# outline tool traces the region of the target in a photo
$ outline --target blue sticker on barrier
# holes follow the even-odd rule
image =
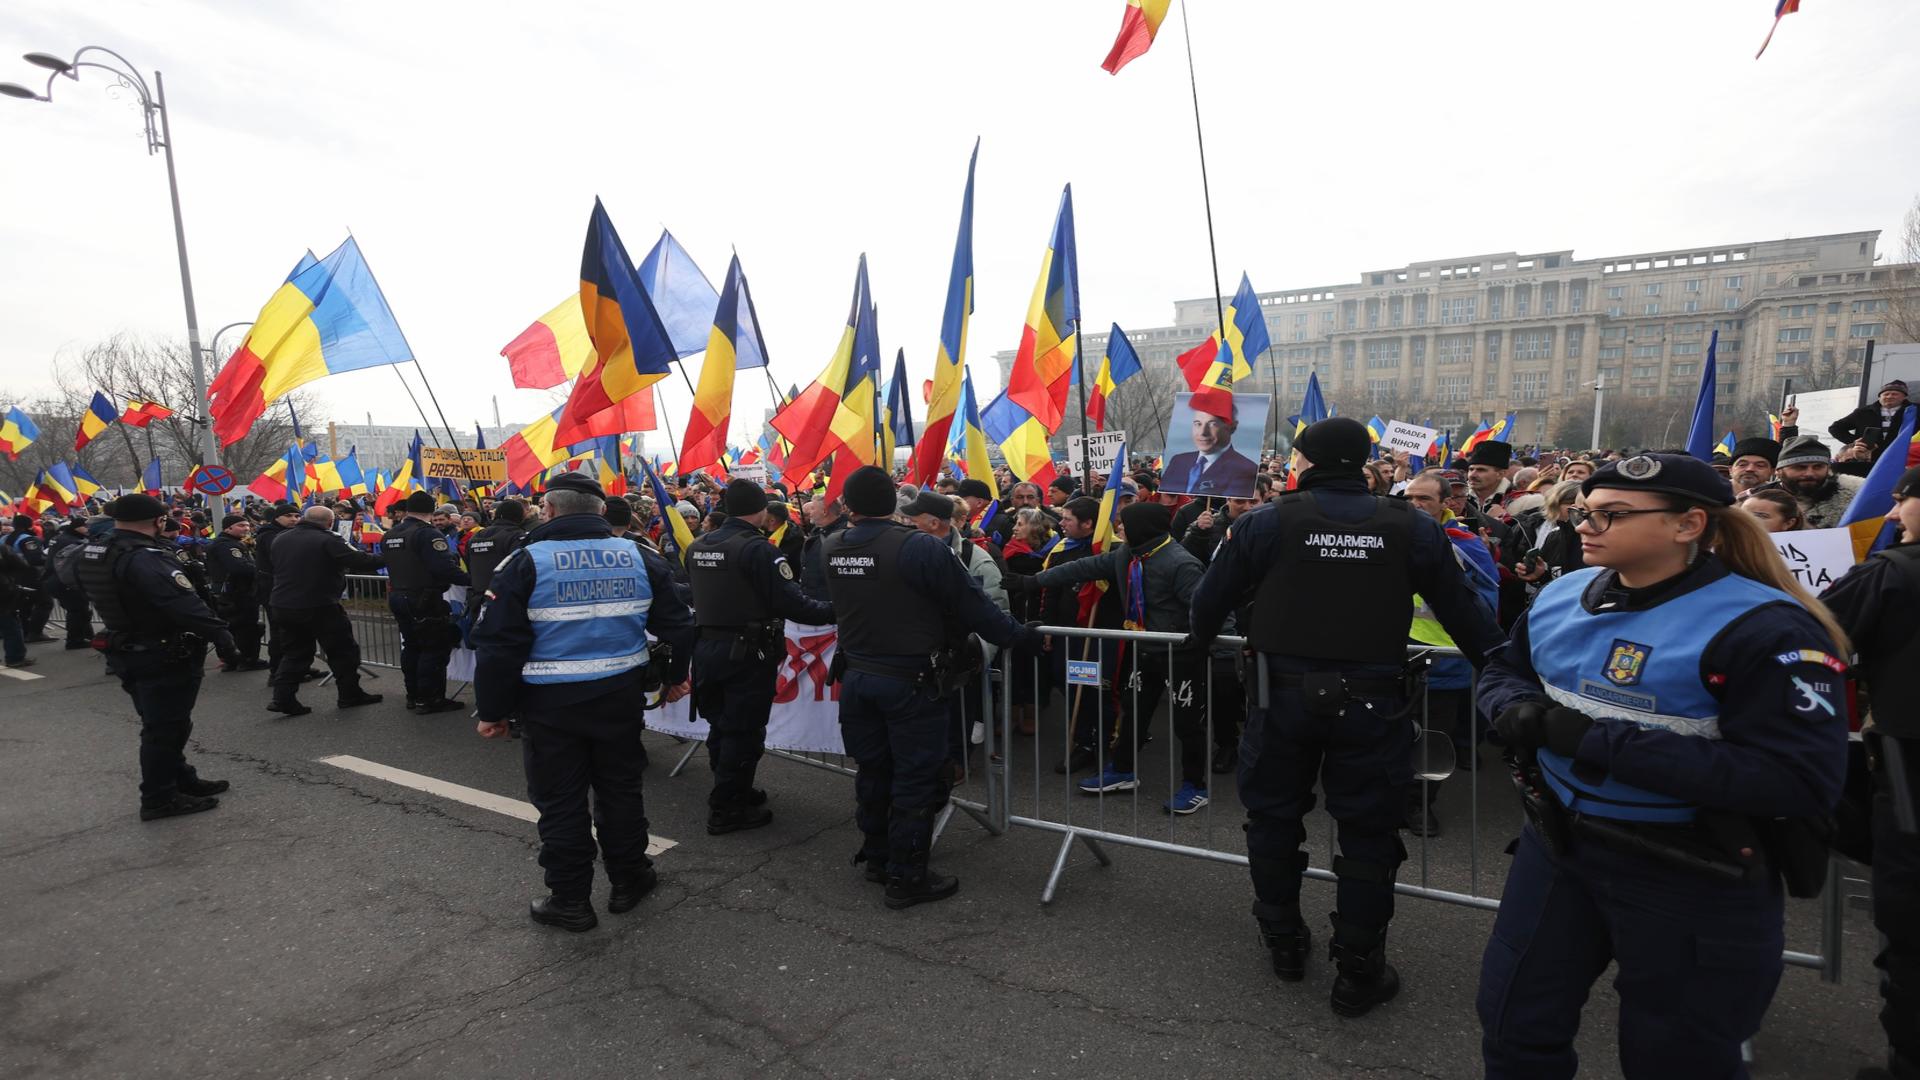
[[[1089,660],[1066,660],[1066,684],[1072,686],[1083,686],[1098,687],[1101,683],[1101,662],[1098,658]]]

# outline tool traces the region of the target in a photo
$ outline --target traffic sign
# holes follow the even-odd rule
[[[195,490],[214,495],[222,495],[232,490],[236,482],[234,476],[226,467],[219,465],[204,465],[195,469],[191,477]]]

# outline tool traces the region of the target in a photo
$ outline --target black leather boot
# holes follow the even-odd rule
[[[216,798],[204,797],[176,793],[167,803],[155,806],[142,805],[139,818],[143,821],[151,821],[208,811],[217,807],[220,801]]]
[[[597,926],[598,920],[589,900],[563,900],[552,895],[531,902],[529,910],[530,918],[543,925],[558,927],[576,933],[588,931]]]
[[[758,828],[770,824],[773,818],[772,812],[763,806],[737,804],[729,806],[711,809],[706,831],[712,836]]]
[[[613,883],[607,904],[609,914],[622,914],[634,908],[644,896],[651,892],[658,885],[658,873],[652,866]]]
[[[875,838],[869,838],[868,844],[853,856],[854,865],[864,865],[864,878],[868,883],[884,884],[888,883],[888,857],[884,836],[877,838],[879,844],[875,845]]]
[[[1329,953],[1339,972],[1331,990],[1331,1003],[1334,1013],[1344,1017],[1359,1017],[1393,998],[1401,987],[1397,971],[1385,961],[1384,946],[1385,928],[1366,928],[1342,923],[1337,911],[1331,915],[1335,930]]]
[[[913,868],[910,874],[889,874],[884,903],[889,909],[900,910],[923,903],[940,901],[955,895],[960,884],[956,877],[940,875],[929,870],[923,864]]]
[[[1270,951],[1273,971],[1282,981],[1297,982],[1304,980],[1307,957],[1311,947],[1311,932],[1297,917],[1292,923],[1259,919],[1262,943]]]

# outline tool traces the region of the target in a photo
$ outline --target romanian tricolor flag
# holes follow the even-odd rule
[[[1780,441],[1782,424],[1781,418],[1777,415],[1770,412],[1767,414],[1769,423],[1769,437],[1776,442]]]
[[[519,388],[550,389],[577,376],[595,355],[582,312],[578,293],[568,297],[534,322],[500,351],[508,359],[513,384]]]
[[[927,399],[927,418],[922,438],[916,445],[906,478],[921,485],[934,483],[940,473],[942,455],[951,441],[954,418],[958,410],[964,373],[968,321],[974,305],[973,286],[972,232],[974,175],[979,145],[978,139],[969,163],[958,229],[930,394]]]
[[[143,472],[142,481],[142,489],[148,494],[158,497],[164,489],[161,461],[157,458],[152,458],[148,463]]]
[[[1177,358],[1176,364],[1186,377],[1189,388],[1194,393],[1193,408],[1215,415],[1229,415],[1232,410],[1231,394],[1233,385],[1252,377],[1252,363],[1270,349],[1270,339],[1258,298],[1245,273],[1232,301],[1225,307],[1223,327],[1203,343]]]
[[[75,451],[80,451],[91,441],[118,419],[118,411],[104,393],[97,391],[80,419],[76,434]]]
[[[1171,0],[1127,0],[1120,30],[1108,55],[1100,66],[1114,75],[1130,61],[1144,54],[1150,47],[1169,10]]]
[[[54,463],[41,471],[40,484],[43,490],[55,496],[63,509],[79,501],[79,481],[74,477],[70,468],[65,463]]]
[[[602,203],[596,198],[582,255],[580,305],[595,354],[576,379],[558,425],[557,440],[571,442],[586,438],[590,419],[639,393],[667,376],[678,355],[663,323],[646,293]]]
[[[82,467],[76,464],[68,467],[68,473],[72,479],[75,495],[80,500],[85,500],[90,498],[99,491],[103,490],[103,486]]]
[[[262,309],[239,350],[226,362],[208,390],[214,429],[224,447],[243,437],[269,404],[291,390],[326,375],[409,361],[414,356],[354,238],[350,237],[323,260],[314,261],[310,252]]]
[[[1386,434],[1387,422],[1376,413],[1366,425],[1371,440],[1377,449],[1378,445]]]
[[[1777,0],[1775,15],[1775,21],[1770,28],[1762,44],[1756,54],[1756,60],[1762,55],[1769,44],[1781,20],[1788,14],[1796,13],[1800,7],[1800,0]]]
[[[962,368],[962,394],[957,414],[959,421],[952,429],[951,449],[953,457],[966,477],[981,480],[986,483],[995,499],[1000,497],[997,479],[991,465],[988,438],[983,430],[969,373]]]
[[[383,486],[375,500],[374,507],[375,513],[384,515],[393,504],[405,498],[411,490],[419,486],[413,475],[413,463],[409,460],[403,464],[390,483]]]
[[[1063,420],[1076,354],[1079,315],[1076,248],[1070,183],[1063,192],[1055,225],[1031,299],[1016,357],[1009,371],[1008,384],[1003,396],[1036,420],[1049,436]]]
[[[896,447],[916,447],[916,437],[910,404],[911,391],[905,367],[904,348],[897,352],[895,371],[889,382],[881,423],[882,455],[879,464],[892,471]]]
[[[807,474],[832,454],[836,459],[830,498],[838,495],[838,486],[853,469],[875,461],[875,399],[878,370],[877,316],[871,300],[865,254],[859,260],[852,304],[842,336],[825,370],[807,389],[795,397],[772,418],[772,426],[790,443],[784,474],[790,479]],[[679,465],[684,473],[689,463],[683,460]]]
[[[1140,372],[1142,367],[1136,351],[1123,330],[1115,322],[1109,333],[1104,353],[1097,373],[1091,382],[1087,402],[1087,414],[1098,430],[1104,431],[1104,420],[1109,400],[1119,385]],[[1077,386],[1079,379],[1079,366],[1075,365],[1071,382]]]
[[[501,444],[506,454],[509,479],[514,484],[525,486],[542,471],[564,460],[568,451],[566,445],[555,441],[555,433],[564,406],[533,422]]]
[[[1463,442],[1459,452],[1463,455],[1469,454],[1481,443],[1491,441],[1510,442],[1510,435],[1516,429],[1517,418],[1515,413],[1510,413],[1492,425],[1482,423],[1478,429]]]
[[[298,502],[308,490],[309,479],[307,459],[298,446],[293,446],[282,458],[277,460],[248,486],[248,490],[272,502]]]
[[[15,458],[38,438],[40,431],[25,411],[16,406],[10,407],[0,425],[0,452],[6,452],[10,458]]]
[[[1000,447],[1009,468],[1017,478],[1035,483],[1043,487],[1048,486],[1057,475],[1048,446],[1049,433],[1039,420],[1014,401],[1004,391],[983,409],[980,417],[985,437]]]
[[[167,419],[174,411],[157,402],[147,400],[129,399],[127,406],[121,413],[120,421],[132,427],[143,428],[155,420]]]
[[[1714,448],[1716,453],[1722,454],[1731,459],[1736,442],[1735,433],[1730,429]]]
[[[680,460],[697,468],[718,462],[728,436],[735,374],[738,370],[766,367],[768,357],[738,256],[732,257],[707,339],[705,356],[681,447]]]
[[[661,542],[664,554],[673,559],[684,563],[687,551],[693,539],[690,529],[684,518],[675,508],[675,500],[668,492],[659,475],[643,459],[642,466],[662,522]]]
[[[1843,514],[1839,524],[1850,530],[1856,560],[1863,560],[1869,555],[1887,546],[1892,541],[1893,531],[1886,517],[1894,505],[1893,493],[1900,478],[1909,466],[1908,461],[1916,442],[1916,409],[1905,409],[1900,429],[1873,465],[1859,490]]]

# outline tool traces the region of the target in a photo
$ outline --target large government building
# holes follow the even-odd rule
[[[1850,369],[1856,378],[1867,341],[1891,342],[1888,296],[1896,286],[1912,289],[1915,266],[1879,263],[1878,230],[1579,259],[1570,250],[1476,255],[1363,272],[1357,281],[1260,293],[1273,350],[1257,364],[1252,392],[1269,393],[1278,379],[1277,415],[1296,412],[1310,373],[1317,370],[1323,391],[1343,415],[1382,415],[1453,429],[1516,412],[1515,443],[1544,443],[1563,410],[1588,405],[1597,379],[1615,396],[1693,399],[1711,333],[1718,330],[1718,407],[1729,412],[1744,398],[1778,394],[1788,378],[1800,387],[1833,384]],[[1176,302],[1173,325],[1128,331],[1144,364],[1157,369],[1206,338],[1216,328],[1216,301],[1210,297]],[[1082,348],[1091,372],[1105,348],[1107,334],[1088,334]],[[1014,353],[997,353],[1003,384]]]

